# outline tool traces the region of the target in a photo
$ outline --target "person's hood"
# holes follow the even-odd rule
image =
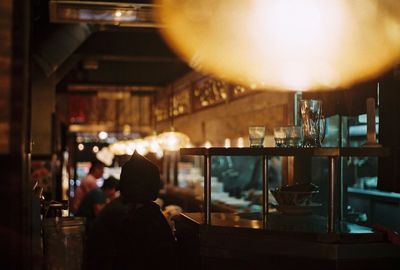
[[[160,187],[160,175],[158,167],[146,158],[142,156],[135,151],[130,160],[123,165],[122,168],[120,178],[120,192],[123,197],[124,201],[133,202],[145,202],[152,201],[156,199],[158,195]]]

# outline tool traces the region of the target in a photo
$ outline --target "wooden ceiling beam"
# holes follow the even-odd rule
[[[112,132],[123,132],[116,130],[118,129],[114,126],[116,125],[108,124],[73,124],[69,125],[69,132],[76,133],[97,133],[101,131]],[[143,125],[139,126],[131,126],[131,132],[129,133],[141,133],[150,134],[152,131],[152,127],[151,127],[147,125]]]
[[[150,63],[154,62],[159,63],[159,62],[166,63],[174,63],[183,62],[180,58],[176,57],[166,56],[150,56],[132,55],[128,55],[106,54],[94,54],[92,55],[88,54],[90,55],[85,55],[85,60],[82,61],[90,61],[95,60],[100,61],[121,62],[150,62]]]
[[[85,93],[90,92],[131,92],[144,93],[153,94],[154,92],[158,92],[164,89],[163,87],[152,85],[124,85],[114,84],[116,85],[110,84],[94,84],[76,83],[68,84],[67,89],[68,92],[78,93],[83,92]]]

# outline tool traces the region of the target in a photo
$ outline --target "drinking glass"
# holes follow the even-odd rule
[[[300,100],[300,108],[302,124],[303,138],[303,147],[321,147],[321,143],[324,139],[325,135],[325,119],[322,113],[322,100],[317,100],[310,99],[306,100]]]
[[[275,143],[277,147],[285,147],[286,135],[286,133],[284,127],[277,127],[275,128],[274,129],[274,135]]]
[[[297,126],[281,126],[283,127],[278,127],[274,128],[274,135],[275,143],[277,147],[300,147],[302,142],[301,127]]]
[[[259,148],[263,147],[264,140],[265,134],[265,126],[250,126],[249,129],[249,133],[250,147]]]

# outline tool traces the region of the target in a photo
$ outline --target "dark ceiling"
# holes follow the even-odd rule
[[[70,84],[97,85],[113,85],[162,87],[167,85],[192,70],[166,45],[157,28],[145,27],[121,27],[110,25],[89,25],[90,35],[77,43],[78,38],[74,38],[75,46],[70,52],[59,51],[61,47],[67,47],[71,40],[60,41],[47,37],[61,28],[72,27],[68,25],[49,23],[48,0],[35,0],[33,4],[33,55],[38,50],[48,62],[52,62],[55,57],[46,56],[43,48],[48,46],[47,53],[54,49],[53,55],[68,54],[64,58],[62,63],[50,63],[56,68],[60,68],[71,58],[77,59],[64,74],[56,90],[64,92]],[[48,42],[60,42],[59,46],[49,46]],[[151,1],[129,1],[136,3],[147,3]],[[61,34],[58,39],[68,36]],[[76,30],[72,28],[69,32]]]
[[[78,56],[81,60],[63,81],[70,83],[103,84],[113,84],[145,86],[165,86],[186,73],[190,70],[188,66],[174,54],[161,38],[157,29],[151,28],[122,28],[114,27],[92,33],[86,41],[73,53]]]

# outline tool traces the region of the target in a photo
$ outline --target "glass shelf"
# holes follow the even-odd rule
[[[367,156],[386,157],[390,155],[390,149],[381,147],[360,147],[340,148],[336,147],[316,148],[277,148],[273,147],[257,148],[222,148],[181,148],[180,151],[181,155],[209,155],[213,156],[217,155],[222,156],[232,156],[236,155],[245,156],[305,156],[328,157],[353,156]]]
[[[340,221],[337,217],[337,213],[336,208],[338,204],[338,195],[341,191],[337,187],[337,180],[342,181],[337,175],[336,168],[338,157],[347,157],[354,156],[359,157],[363,156],[386,157],[390,156],[390,149],[381,147],[376,147],[374,144],[374,147],[361,147],[357,148],[353,147],[347,148],[332,147],[312,148],[278,148],[274,147],[256,148],[180,148],[181,155],[191,155],[204,156],[204,224],[211,225],[211,156],[259,156],[263,157],[262,174],[262,180],[263,184],[262,193],[262,226],[265,230],[269,228],[267,219],[269,211],[268,198],[268,158],[272,156],[285,156],[324,157],[328,158],[329,163],[328,168],[328,187],[329,191],[327,221],[326,227],[328,233],[340,232]]]

